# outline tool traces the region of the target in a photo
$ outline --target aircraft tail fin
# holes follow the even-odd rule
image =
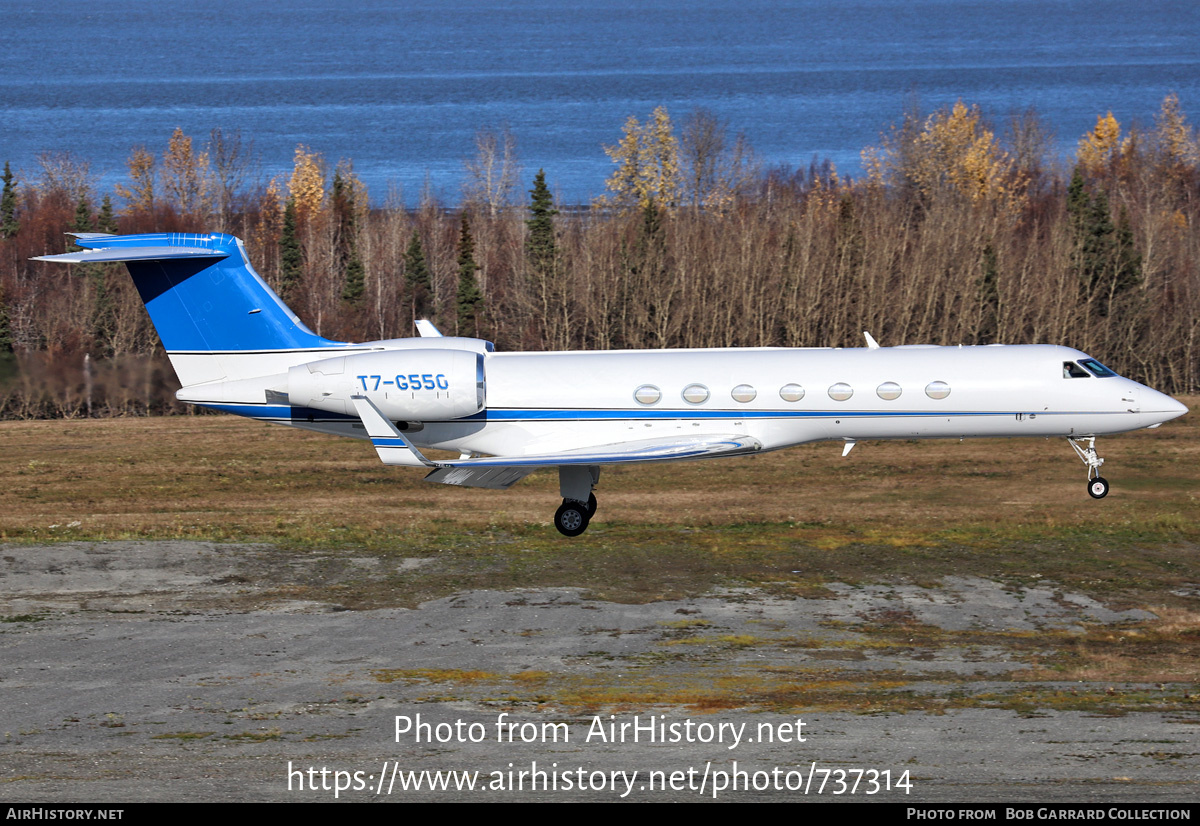
[[[322,338],[307,328],[251,266],[240,239],[224,234],[161,233],[123,236],[87,233],[77,235],[76,242],[84,251],[35,258],[39,260],[73,263],[125,262],[183,386],[227,379],[233,380],[285,371],[290,364],[313,360],[313,351],[344,347],[343,343]]]

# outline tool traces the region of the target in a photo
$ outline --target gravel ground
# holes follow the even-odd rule
[[[938,696],[950,674],[974,675],[970,691],[1012,690],[1005,676],[1028,665],[1007,651],[948,646],[921,653],[863,649],[856,625],[897,616],[945,629],[1036,632],[1149,618],[1144,611],[1114,612],[1084,596],[1045,587],[1014,590],[983,579],[947,578],[939,588],[834,586],[825,599],[781,599],[750,591],[721,592],[695,599],[626,606],[589,599],[575,589],[464,592],[411,608],[348,611],[330,600],[297,601],[281,594],[259,548],[186,542],[0,546],[0,706],[3,710],[0,796],[7,802],[419,800],[814,800],[916,802],[1192,802],[1200,791],[1196,714],[1133,713],[1113,718],[1074,711],[1019,712],[976,708],[864,714],[848,709],[782,714],[751,707],[708,710],[677,703],[561,702],[563,686],[661,685],[668,698],[681,682],[728,679],[757,669],[835,666],[840,675],[900,675],[904,686]],[[476,790],[402,790],[403,771],[477,771]],[[811,640],[800,649],[743,642],[767,634]],[[367,576],[382,562],[366,556],[346,566]],[[837,797],[841,773],[857,790]],[[418,569],[426,559],[387,563]]]

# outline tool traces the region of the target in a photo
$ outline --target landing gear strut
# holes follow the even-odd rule
[[[1088,468],[1088,480],[1087,487],[1089,495],[1097,500],[1103,498],[1108,494],[1110,487],[1108,481],[1099,475],[1099,469],[1103,464],[1105,460],[1097,455],[1095,448],[1095,437],[1077,438],[1068,437],[1069,443]],[[1087,446],[1081,447],[1081,443],[1085,443]]]
[[[568,537],[580,536],[586,529],[597,508],[597,500],[592,490],[599,479],[599,466],[594,466],[560,466],[560,491],[564,498],[554,517],[554,525],[559,532]]]

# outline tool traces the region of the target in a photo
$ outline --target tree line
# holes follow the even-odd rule
[[[481,129],[459,204],[443,204],[427,190],[414,209],[395,196],[373,204],[349,160],[331,164],[307,146],[296,147],[291,173],[261,182],[250,141],[216,129],[201,142],[176,129],[161,153],[139,146],[129,155],[127,180],[101,194],[87,162],[68,155],[42,155],[37,169],[17,174],[5,163],[0,208],[0,415],[6,418],[181,413],[173,375],[123,265],[49,265],[28,259],[69,249],[65,232],[226,231],[243,238],[256,269],[316,333],[345,341],[412,336],[414,319],[430,318],[447,333],[484,337],[509,350],[757,346],[861,346],[864,329],[884,344],[1064,343],[1085,350],[1126,375],[1172,393],[1196,393],[1200,361],[1200,142],[1175,95],[1167,95],[1152,126],[1124,129],[1110,113],[1100,116],[1066,163],[1051,158],[1053,138],[1033,111],[993,126],[978,108],[960,103],[929,113],[909,111],[862,154],[864,174],[848,178],[825,161],[800,169],[763,165],[745,140],[710,112],[695,110],[676,122],[662,106],[641,121],[632,116],[607,152],[614,165],[605,196],[591,205],[556,205],[546,171],[525,179],[508,129]]]

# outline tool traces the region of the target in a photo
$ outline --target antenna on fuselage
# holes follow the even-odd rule
[[[880,349],[880,346],[876,340],[872,336],[869,332],[863,330],[863,334],[867,342],[868,349]]]

